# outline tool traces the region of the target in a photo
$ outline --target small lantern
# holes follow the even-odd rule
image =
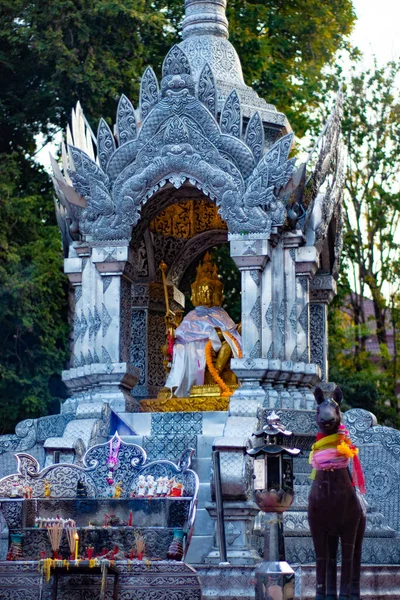
[[[281,513],[287,510],[293,502],[294,495],[293,482],[293,457],[300,453],[299,449],[285,447],[277,443],[279,436],[289,437],[293,434],[281,424],[279,416],[273,411],[267,418],[263,428],[253,433],[253,436],[263,442],[261,445],[252,448],[246,452],[254,458],[253,477],[254,498],[257,505],[263,512],[272,512]]]
[[[254,500],[261,511],[276,514],[268,519],[268,525],[264,532],[264,560],[256,570],[256,600],[264,600],[274,597],[279,588],[279,597],[283,600],[291,600],[294,596],[294,573],[290,566],[285,562],[282,513],[290,507],[294,498],[293,457],[300,453],[299,449],[286,447],[279,443],[282,439],[292,436],[292,432],[288,431],[281,423],[278,415],[273,411],[267,418],[263,428],[253,433],[258,443],[246,452],[254,458],[253,469],[253,480]]]

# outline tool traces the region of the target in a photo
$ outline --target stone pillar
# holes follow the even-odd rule
[[[252,414],[255,415],[258,403],[263,400],[265,394],[260,385],[265,373],[265,366],[266,362],[262,357],[262,286],[263,270],[269,259],[270,246],[269,241],[260,234],[230,234],[229,238],[232,258],[241,272],[242,280],[242,330],[243,358],[231,360],[231,367],[238,377],[242,385],[234,394],[231,401],[230,414],[234,409],[237,400],[242,399],[248,404],[252,400]]]
[[[327,383],[328,377],[328,336],[327,313],[327,307],[336,294],[336,282],[332,275],[327,273],[318,273],[311,279],[310,286],[310,341],[311,361],[319,365],[322,372],[322,381]]]
[[[321,377],[321,372],[319,366],[311,359],[310,348],[310,334],[311,334],[309,293],[310,289],[310,280],[314,275],[318,267],[318,255],[314,246],[302,246],[297,248],[295,258],[297,310],[297,365],[298,373],[297,377],[294,381],[296,388],[291,390],[294,401],[294,408],[300,408],[313,409],[315,404],[314,398],[310,388],[320,381]]]
[[[86,244],[74,243],[77,257],[65,259],[65,270],[75,288],[74,346],[72,368],[63,372],[62,376],[65,383],[72,393],[72,402],[77,403],[107,402],[113,409],[125,410],[126,401],[131,402],[130,391],[139,379],[139,370],[130,363],[130,325],[131,283],[133,276],[133,267],[129,259],[129,246],[91,248]]]
[[[242,326],[243,358],[231,360],[231,367],[241,381],[241,387],[235,391],[230,401],[229,413],[222,437],[214,440],[214,449],[221,451],[221,480],[224,505],[225,528],[227,535],[227,558],[233,564],[253,564],[259,560],[259,556],[252,546],[252,523],[258,509],[251,499],[251,470],[248,457],[245,453],[247,442],[258,423],[258,410],[263,404],[265,396],[261,383],[265,375],[268,360],[262,357],[262,333],[263,275],[263,271],[268,262],[270,248],[268,239],[261,235],[242,234],[244,235],[229,234],[231,255],[242,274]],[[219,562],[219,552],[214,548],[207,558],[207,562]],[[216,518],[215,504],[211,503],[207,508],[211,517]]]

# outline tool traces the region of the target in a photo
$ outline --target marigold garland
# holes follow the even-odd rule
[[[226,331],[224,331],[224,335],[226,335],[232,340],[234,344],[238,354],[238,358],[241,359],[242,357],[242,351],[237,340],[230,332]]]
[[[215,367],[212,360],[212,349],[213,351],[211,340],[209,340],[205,347],[205,353],[206,363],[210,373],[213,379],[217,384],[221,388],[223,397],[231,396],[233,393],[220,376],[217,369]]]
[[[51,569],[53,568],[65,566],[68,570],[70,564],[68,560],[47,558],[42,560],[38,564],[38,569],[43,568],[43,573],[45,577],[46,582],[48,583],[50,579]]]
[[[348,442],[344,440],[339,444],[338,445],[336,449],[339,453],[340,454],[342,454],[348,458],[351,459],[358,454],[358,448],[352,447],[350,446]]]

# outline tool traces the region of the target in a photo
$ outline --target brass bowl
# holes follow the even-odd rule
[[[254,500],[260,510],[264,512],[269,512],[282,513],[289,509],[294,499],[294,491],[286,491],[282,489],[272,489],[268,490],[254,490]]]

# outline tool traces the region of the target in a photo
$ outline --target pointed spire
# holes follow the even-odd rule
[[[190,37],[201,35],[211,35],[228,39],[228,21],[225,14],[226,4],[226,0],[185,0],[185,17],[182,26],[182,34],[184,40]]]

